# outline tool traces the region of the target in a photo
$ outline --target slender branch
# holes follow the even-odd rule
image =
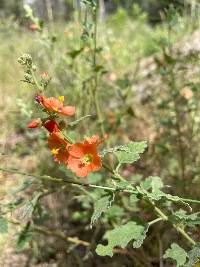
[[[83,183],[74,181],[59,179],[61,178],[55,178],[48,176],[43,176],[32,174],[30,174],[13,169],[9,169],[1,168],[0,166],[0,170],[5,172],[9,172],[23,175],[37,178],[43,180],[49,181],[62,184],[66,183],[74,185],[78,185],[87,187],[92,188],[96,188],[104,190],[109,190],[107,191],[115,192],[119,191],[119,188],[118,188],[103,186],[96,185]],[[148,202],[154,209],[155,211],[159,216],[160,220],[169,221],[167,222],[171,223],[167,215],[159,208],[149,199],[148,198],[144,198],[144,200]],[[196,243],[185,231],[184,229],[177,225],[172,223],[172,226],[186,239],[187,239],[190,244],[195,245]],[[120,189],[120,191],[126,192],[139,195],[137,190],[134,190]],[[200,201],[197,202],[200,203]]]
[[[34,72],[32,68],[30,69],[33,80],[39,91],[40,92],[42,92],[43,91],[41,86],[39,84],[37,80]]]
[[[80,182],[72,180],[64,180],[59,178],[55,178],[47,175],[42,175],[32,174],[24,172],[14,169],[9,169],[0,167],[0,171],[13,173],[22,175],[36,178],[42,180],[52,182],[59,184],[66,184],[64,183],[75,185],[79,185],[84,187],[93,188],[109,191],[114,192],[118,191],[122,191],[128,193],[139,194],[137,190],[129,190],[111,187],[107,186],[103,186],[91,184]]]
[[[160,217],[155,219],[150,222],[148,222],[149,227],[150,226],[160,221],[163,221],[163,219],[164,218]]]
[[[93,46],[94,44],[93,53],[93,62],[94,80],[94,100],[96,108],[97,114],[99,121],[100,126],[102,134],[102,136],[105,136],[105,131],[103,123],[103,118],[100,107],[98,91],[98,74],[96,70],[96,64],[97,46],[97,7],[94,7],[93,14],[94,31],[93,36]]]
[[[80,182],[72,180],[65,180],[58,178],[53,177],[46,175],[44,175],[32,174],[17,170],[18,169],[11,169],[0,167],[0,171],[11,173],[19,174],[25,176],[33,177],[42,180],[52,182],[60,184],[66,184],[64,183],[75,185],[79,185],[84,187],[93,188],[110,191],[112,192],[121,191],[128,193],[137,194],[135,195],[141,196],[141,195],[137,190],[131,189],[122,189],[118,187],[101,186],[99,185],[90,184],[82,182]],[[185,198],[178,198],[182,201],[184,201],[190,203],[200,204],[200,200],[196,200]],[[72,178],[68,177],[66,178],[70,178],[70,179]]]
[[[50,235],[48,236],[53,236],[63,241],[72,243],[78,246],[79,245],[86,247],[90,247],[91,246],[90,242],[83,240],[79,239],[76,237],[70,237],[65,235],[64,233],[55,231],[55,230],[46,229],[33,225],[35,226],[31,226],[31,231],[37,232],[46,235],[44,236]],[[119,249],[115,248],[117,249],[113,249],[113,252],[119,254],[131,256],[133,254],[126,249]],[[14,219],[8,219],[8,222],[15,225],[22,227],[26,226],[24,225],[23,225],[18,221]]]
[[[191,245],[195,245],[196,243],[185,231],[184,229],[177,225],[173,223],[171,223],[167,215],[156,206],[155,205],[152,201],[148,199],[147,201],[151,204],[156,212],[160,217],[163,220],[167,221],[180,233]]]

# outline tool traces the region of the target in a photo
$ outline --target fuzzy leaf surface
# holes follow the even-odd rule
[[[176,261],[177,267],[182,266],[185,264],[187,256],[187,252],[185,250],[175,243],[173,243],[172,245],[171,243],[171,248],[167,249],[164,255],[165,260],[167,258],[168,258],[172,259]]]
[[[147,144],[144,140],[144,142],[131,142],[126,145],[122,146],[116,151],[114,153],[117,157],[118,160],[120,164],[127,163],[132,163],[138,160],[139,160],[141,152],[142,153],[143,153],[147,146]]]
[[[117,247],[125,248],[130,241],[134,239],[133,246],[135,247],[139,247],[143,241],[144,237],[145,226],[137,224],[136,222],[128,222],[128,223],[117,227],[114,229],[106,232],[106,233],[103,238],[108,240],[108,244],[107,245],[103,245],[99,244],[96,249],[96,253],[101,256],[113,256],[113,250],[116,246]]]
[[[185,263],[184,267],[193,267],[197,266],[195,265],[198,261],[199,263],[200,257],[200,246],[198,245],[196,246],[191,250],[188,252],[188,260],[186,264]]]
[[[107,196],[104,196],[97,200],[94,204],[94,210],[93,214],[91,218],[91,225],[93,225],[99,218],[102,214],[103,213],[107,211],[111,206],[112,199],[110,198],[113,198],[109,195],[105,195]]]

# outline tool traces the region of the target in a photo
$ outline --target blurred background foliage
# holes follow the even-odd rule
[[[80,0],[19,0],[0,0],[0,16],[3,17],[11,15],[18,19],[22,18],[24,14],[23,7],[24,4],[28,4],[32,6],[33,10],[35,11],[35,15],[43,19],[48,19],[48,13],[51,12],[54,19],[70,19],[71,14],[74,8],[81,5]],[[194,6],[198,4],[198,0],[150,0],[99,0],[99,4],[101,8],[106,15],[115,12],[120,8],[124,8],[130,16],[133,16],[132,11],[132,6],[136,4],[140,7],[142,11],[148,14],[148,19],[152,24],[157,23],[161,21],[160,13],[165,9],[169,8],[169,6],[173,4],[174,7],[178,9],[183,11],[187,10],[187,6]],[[52,9],[51,11],[48,9]]]
[[[199,133],[200,112],[199,41],[199,1],[142,0],[128,1],[111,1],[99,0],[98,53],[100,98],[106,131],[109,135],[110,146],[124,143],[130,140],[147,140],[149,148],[137,164],[127,166],[122,171],[125,177],[136,185],[147,175],[160,175],[167,185],[170,193],[199,199],[200,170],[199,165],[200,160]],[[89,114],[93,115],[90,119],[76,128],[77,139],[81,139],[83,130],[89,135],[98,132],[99,128],[89,96],[91,68],[91,45],[88,39],[83,37],[84,8],[79,1],[57,0],[40,0],[30,1],[0,0],[0,83],[1,97],[0,102],[2,127],[1,136],[1,162],[6,166],[33,172],[64,177],[67,173],[65,168],[54,163],[44,143],[46,133],[39,131],[30,131],[26,129],[27,123],[39,113],[32,100],[36,92],[19,80],[23,80],[23,71],[16,60],[22,53],[30,53],[37,67],[37,75],[46,70],[52,78],[47,95],[65,95],[67,103],[75,105],[77,109],[77,117]],[[166,249],[172,240],[169,240],[170,233],[177,241],[177,235],[161,225],[156,225],[145,242],[143,248],[133,251],[133,255],[116,255],[110,260],[91,255],[88,249],[69,245],[66,252],[63,248],[63,244],[52,239],[36,237],[32,244],[32,249],[27,248],[23,254],[25,259],[9,249],[13,247],[12,231],[10,237],[0,239],[0,249],[5,252],[0,256],[4,266],[12,266],[11,255],[19,262],[19,267],[32,266],[54,262],[59,266],[136,266],[161,266],[159,252]],[[91,242],[92,249],[107,229],[111,229],[118,222],[127,220],[138,215],[141,209],[144,217],[150,220],[149,208],[143,204],[138,205],[136,200],[127,198],[117,199],[115,204],[109,211],[91,230],[89,226],[94,203],[99,196],[99,191],[86,192],[73,187],[71,192],[64,192],[46,198],[41,209],[43,223],[47,226],[65,231],[69,234]],[[21,198],[29,199],[36,188],[31,188],[28,196],[24,196],[19,189],[24,180],[14,175],[4,175],[0,181],[1,198],[15,205],[15,201]],[[32,31],[29,27],[32,23],[26,16],[23,4],[29,4],[33,9],[34,15],[44,21],[43,31]],[[99,173],[88,178],[91,183],[106,183],[106,178]],[[195,239],[199,239],[199,231],[197,227],[191,231]],[[85,25],[84,33],[90,30],[89,20]],[[9,191],[12,186],[18,187],[15,193]],[[16,215],[23,220],[27,220],[20,214]],[[91,125],[88,133],[87,122]],[[173,266],[164,262],[165,266]]]

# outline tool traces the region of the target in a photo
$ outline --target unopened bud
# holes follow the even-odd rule
[[[22,56],[18,58],[18,62],[22,65],[25,65],[30,68],[32,65],[32,59],[31,55],[27,54],[23,54]]]
[[[29,83],[32,83],[33,82],[32,77],[30,74],[26,73],[25,72],[24,77],[25,81]]]
[[[41,78],[41,86],[45,87],[43,88],[47,87],[47,86],[49,83],[51,79],[49,76],[48,72],[43,72],[40,74]]]

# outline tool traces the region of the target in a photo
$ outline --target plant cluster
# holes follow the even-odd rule
[[[23,81],[35,89],[34,96],[37,113],[36,118],[28,123],[28,128],[44,128],[46,132],[43,142],[47,142],[56,164],[57,175],[49,175],[50,170],[45,170],[45,175],[24,172],[19,170],[0,167],[0,171],[22,175],[26,177],[19,187],[13,190],[14,200],[0,204],[0,233],[7,233],[12,224],[17,228],[16,246],[17,252],[26,249],[32,250],[39,245],[38,234],[50,237],[60,241],[63,247],[70,243],[66,251],[76,255],[77,261],[84,255],[84,261],[91,257],[90,253],[104,257],[118,254],[128,256],[122,260],[129,266],[153,266],[153,264],[167,265],[171,262],[175,262],[177,266],[193,267],[200,259],[200,245],[198,241],[198,226],[200,222],[199,212],[195,210],[200,205],[200,200],[182,197],[173,194],[170,187],[164,184],[161,178],[157,176],[142,177],[132,173],[127,179],[126,170],[134,163],[138,161],[147,148],[147,141],[134,142],[130,140],[124,141],[113,138],[111,146],[110,134],[124,124],[125,119],[135,116],[131,100],[131,87],[132,81],[128,74],[124,75],[123,79],[111,78],[116,81],[116,92],[119,103],[116,108],[123,106],[115,118],[111,127],[106,119],[107,115],[102,104],[103,88],[101,81],[107,73],[105,66],[99,63],[103,48],[98,46],[97,32],[98,20],[98,6],[95,0],[83,0],[85,10],[80,45],[79,49],[74,49],[67,53],[70,58],[67,64],[72,73],[70,77],[76,77],[76,81],[71,81],[72,88],[82,87],[72,93],[82,99],[75,109],[74,105],[66,106],[64,102],[66,97],[57,93],[49,93],[52,80],[48,72],[38,73],[38,68],[29,54],[22,55],[17,61],[24,67],[24,76]],[[159,99],[158,108],[162,106],[162,113],[156,114],[165,118],[159,118],[160,123],[168,126],[162,132],[164,137],[172,137],[173,144],[177,144],[179,156],[178,162],[181,172],[181,182],[185,178],[187,170],[182,170],[184,152],[182,147],[185,143],[185,137],[190,138],[188,133],[183,135],[185,129],[181,128],[180,117],[184,116],[193,126],[193,133],[198,131],[198,124],[194,117],[198,108],[198,103],[191,101],[193,90],[184,86],[194,86],[194,84],[176,84],[176,74],[180,72],[181,78],[185,75],[169,47],[163,50],[163,58],[155,60],[167,93],[163,94],[163,99]],[[73,226],[84,225],[84,229],[76,232],[66,232],[65,224],[59,226],[53,223],[51,215],[45,201],[48,196],[70,195],[72,202],[78,203],[74,211],[66,218],[63,211],[62,217],[64,222],[68,219]],[[33,16],[32,11],[26,7],[27,17],[32,21],[31,30],[43,34],[43,24]],[[55,52],[56,36],[49,36],[42,41]],[[149,249],[153,255],[160,254],[157,260],[142,257],[143,247]],[[22,220],[13,215],[19,208],[23,210]],[[162,248],[162,238],[166,238],[166,247]],[[61,203],[60,207],[64,210],[66,204],[58,198]],[[185,103],[189,105],[181,111],[179,107]],[[101,143],[105,144],[104,150],[98,147]],[[79,251],[79,247],[85,247],[84,251]],[[87,239],[90,233],[92,237],[91,241]],[[183,189],[187,189],[187,185],[183,184]],[[66,58],[62,57],[61,61],[65,62]],[[160,92],[155,91],[156,98]],[[179,193],[188,192],[181,189]],[[72,121],[73,115],[78,117]],[[79,64],[83,65],[81,71]],[[106,98],[105,103],[110,101]]]

